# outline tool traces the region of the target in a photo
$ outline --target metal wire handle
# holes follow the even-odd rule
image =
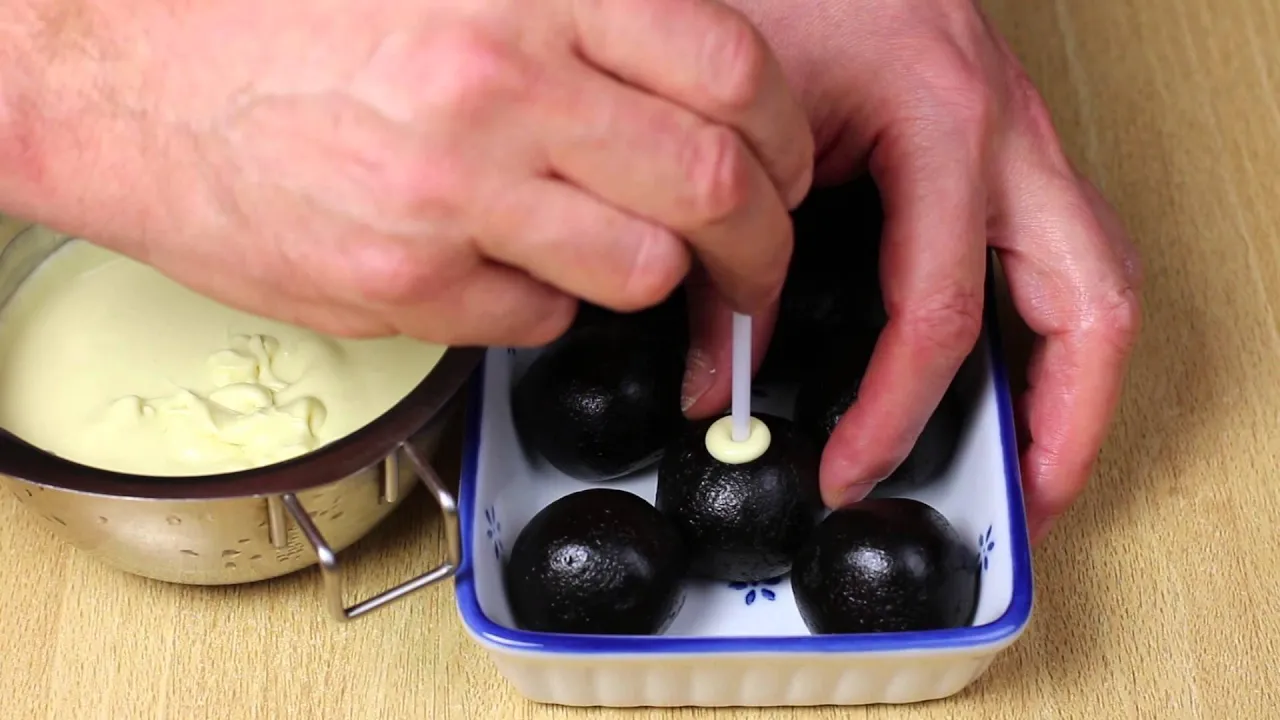
[[[329,614],[336,620],[342,622],[349,621],[392,603],[422,589],[452,577],[456,572],[461,560],[461,543],[457,503],[421,452],[407,442],[400,445],[418,477],[435,499],[440,509],[445,532],[447,557],[441,564],[423,574],[351,606],[346,605],[342,575],[337,555],[293,493],[281,495],[282,503],[317,555],[324,588],[325,602]]]

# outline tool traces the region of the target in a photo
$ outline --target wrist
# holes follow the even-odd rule
[[[0,168],[0,212],[60,229],[80,224],[72,197],[87,194],[83,185],[67,184],[67,178],[84,177],[97,152],[91,140],[94,136],[95,113],[100,113],[85,90],[99,85],[91,58],[96,54],[85,39],[75,32],[75,22],[64,31],[49,27],[50,13],[72,13],[74,9],[72,0],[16,0],[17,16],[0,21]]]
[[[148,112],[129,101],[142,84],[141,55],[120,48],[138,48],[130,36],[140,29],[109,15],[111,5],[99,7],[76,0],[15,0],[17,15],[0,19],[0,168],[0,212],[74,235],[87,236],[104,245],[135,255],[144,255],[146,237],[137,231],[158,229],[160,203],[167,189],[158,180],[157,146],[165,146],[165,155],[171,155],[170,143],[145,124]],[[50,27],[49,17],[59,18],[58,27]]]
[[[31,220],[34,200],[40,196],[39,122],[37,110],[39,101],[32,91],[37,84],[32,76],[34,70],[29,39],[14,31],[16,23],[0,24],[0,167],[5,169],[0,175],[0,213]]]

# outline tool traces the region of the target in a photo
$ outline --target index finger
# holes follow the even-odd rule
[[[715,0],[572,0],[580,53],[590,62],[634,85],[669,99],[706,118],[737,130],[756,153],[778,192],[789,208],[797,206],[807,193],[812,179],[814,143],[807,117],[788,85],[779,63],[760,34],[744,15]]]
[[[620,209],[673,231],[690,244],[715,287],[737,311],[751,314],[764,308],[781,290],[792,249],[792,226],[784,203],[757,158],[733,129],[713,123],[682,107],[617,80],[585,64],[565,75],[568,82],[558,83],[537,103],[534,120],[546,128],[548,170]]]
[[[884,134],[870,156],[870,170],[882,192],[885,214],[881,256],[882,289],[889,321],[881,333],[854,404],[842,417],[823,452],[821,479],[824,501],[833,509],[861,499],[904,460],[981,332],[986,246],[986,201],[982,173],[982,149],[969,128],[934,124],[927,127],[900,127]]]

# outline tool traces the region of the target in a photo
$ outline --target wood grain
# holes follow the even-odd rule
[[[1146,257],[1146,323],[1117,422],[1090,490],[1037,555],[1038,604],[1032,628],[975,687],[952,700],[904,708],[730,711],[581,711],[533,706],[513,694],[460,629],[449,587],[438,588],[348,626],[336,628],[322,617],[312,573],[257,586],[212,590],[167,586],[116,573],[59,544],[9,497],[0,497],[0,718],[26,719],[371,718],[729,718],[986,718],[991,720],[1272,717],[1280,683],[1280,622],[1273,605],[1280,592],[1280,319],[1280,7],[1268,0],[989,0],[988,7],[1044,91],[1071,155],[1115,203]],[[367,591],[424,567],[438,554],[438,532],[421,495],[353,554],[357,587]]]

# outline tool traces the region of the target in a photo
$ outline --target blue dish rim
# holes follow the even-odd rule
[[[999,618],[985,625],[941,630],[849,635],[759,636],[596,636],[531,632],[509,628],[490,620],[479,604],[469,549],[475,532],[475,498],[483,398],[484,362],[478,368],[468,396],[458,507],[463,553],[455,579],[455,594],[462,621],[479,639],[514,651],[572,655],[612,655],[701,654],[860,653],[960,651],[1006,643],[1018,636],[1030,620],[1034,595],[1030,543],[1024,507],[1017,439],[1003,346],[997,320],[993,261],[988,258],[984,332],[987,342],[996,389],[1002,448],[1010,515],[1010,545],[1013,567],[1013,588],[1009,606]]]

